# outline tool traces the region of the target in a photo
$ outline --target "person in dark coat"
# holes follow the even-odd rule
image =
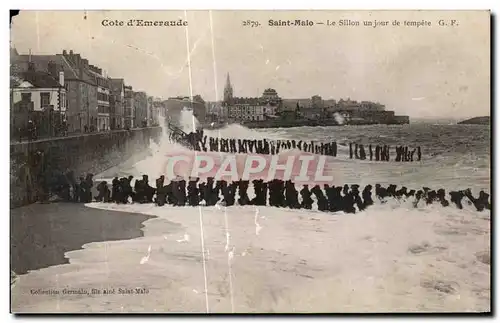
[[[80,177],[79,178],[80,182],[78,186],[78,194],[79,198],[78,199],[80,203],[88,203],[91,201],[88,201],[86,192],[90,190],[88,187],[84,177],[82,176]]]
[[[101,181],[103,182],[99,183],[97,187],[96,187],[99,194],[95,197],[95,200],[98,202],[102,202],[106,203],[110,202],[110,191],[108,187],[108,185],[106,181]]]
[[[156,193],[155,204],[159,206],[162,206],[166,204],[166,191],[164,186],[164,182],[165,178],[164,175],[162,175],[157,179],[156,180]]]
[[[116,177],[112,180],[112,187],[111,196],[111,200],[116,203],[117,203],[119,199],[118,194],[119,196],[119,186],[120,184],[119,179],[120,178]]]
[[[148,175],[143,175],[142,186],[143,184],[144,196],[144,202],[147,203],[152,203],[153,201],[153,197],[155,193],[155,189],[149,185],[149,180]]]

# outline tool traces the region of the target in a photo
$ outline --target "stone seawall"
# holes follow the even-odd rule
[[[144,128],[116,131],[42,140],[32,142],[14,143],[10,145],[11,168],[10,173],[10,197],[11,207],[17,207],[38,201],[43,196],[47,196],[47,189],[58,176],[69,170],[73,170],[76,179],[83,174],[90,173],[96,174],[116,165],[149,147],[150,140],[159,141],[162,131],[160,127]]]

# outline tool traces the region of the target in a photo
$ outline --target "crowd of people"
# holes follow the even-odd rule
[[[224,206],[241,205],[248,205],[282,207],[294,209],[312,209],[314,204],[319,211],[353,213],[364,210],[374,204],[372,193],[373,185],[366,185],[360,192],[360,186],[356,184],[338,186],[326,184],[322,186],[316,185],[310,188],[308,184],[303,186],[299,191],[293,182],[276,179],[266,182],[262,180],[252,180],[254,197],[250,199],[248,192],[250,181],[241,180],[229,182],[212,178],[207,178],[206,182],[200,182],[199,178],[191,178],[187,181],[183,179],[172,180],[167,184],[163,175],[156,179],[155,187],[150,185],[148,175],[143,175],[141,179],[135,180],[132,188],[133,176],[119,178],[115,177],[110,185],[105,181],[100,182],[96,187],[98,194],[92,200],[93,175],[89,174],[85,177],[80,177],[80,183],[68,181],[57,187],[57,194],[67,201],[86,203],[94,201],[100,202],[125,204],[130,203],[154,203],[159,206],[167,205],[180,206],[213,206],[221,202]],[[490,210],[489,194],[481,191],[478,198],[474,197],[470,189],[449,192],[449,202],[444,189],[433,190],[427,187],[417,190],[408,190],[405,186],[398,189],[396,185],[385,187],[377,183],[374,190],[375,198],[384,203],[390,198],[401,200],[411,200],[415,208],[422,200],[426,205],[438,203],[444,207],[450,206],[450,201],[459,209],[463,208],[462,202],[465,196],[475,206],[478,211]],[[68,174],[70,179],[73,174]]]
[[[322,143],[318,143],[314,141],[290,140],[249,139],[209,137],[204,134],[203,130],[199,130],[183,135],[178,133],[169,137],[173,141],[179,142],[192,149],[198,151],[208,151],[212,152],[269,154],[274,155],[279,153],[284,150],[297,149],[301,151],[315,154],[336,157],[337,155],[337,142]],[[363,144],[349,143],[349,157],[362,160],[369,158],[370,161],[390,161],[390,147],[386,145],[383,146],[377,145],[373,148],[371,144],[367,147],[368,155]],[[421,161],[421,151],[420,147],[411,150],[407,147],[400,146],[396,148],[396,154],[395,161]]]

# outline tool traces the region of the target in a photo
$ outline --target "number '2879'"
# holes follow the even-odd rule
[[[242,21],[242,25],[245,27],[249,27],[253,28],[258,27],[261,25],[260,22],[252,20],[244,20],[246,21]]]

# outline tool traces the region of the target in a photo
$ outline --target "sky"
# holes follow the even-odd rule
[[[22,11],[13,21],[11,28],[11,44],[22,54],[54,54],[71,49],[105,71],[110,77],[122,78],[137,91],[145,91],[150,95],[161,97],[200,95],[207,101],[222,100],[226,74],[230,74],[235,96],[252,97],[260,96],[265,88],[274,88],[282,98],[309,98],[315,94],[327,99],[343,99],[375,101],[386,105],[387,109],[412,117],[461,118],[490,115],[490,13],[486,11],[200,11]],[[159,21],[183,19],[189,23],[187,27],[154,27],[126,26],[130,19],[155,20]],[[310,26],[271,27],[267,24],[269,20],[308,20],[325,24]],[[363,25],[363,20],[388,22],[387,26],[368,27]],[[431,26],[404,26],[405,21],[429,21]],[[339,20],[360,21],[360,26],[339,26]],[[103,20],[124,22],[124,26],[103,26]],[[259,27],[244,26],[243,21],[259,21]],[[438,26],[442,18],[449,26]],[[394,20],[400,21],[400,26],[392,26]],[[328,26],[327,22],[336,22],[336,26]]]

